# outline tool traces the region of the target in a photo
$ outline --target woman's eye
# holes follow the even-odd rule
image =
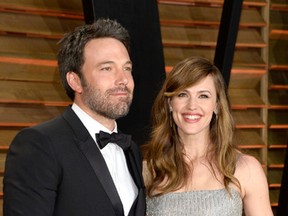
[[[184,93],[180,93],[179,92],[178,97],[184,97],[188,94]]]
[[[209,98],[209,96],[204,94],[203,94],[198,97],[200,98]]]

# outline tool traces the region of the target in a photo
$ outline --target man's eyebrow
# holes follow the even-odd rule
[[[131,64],[132,66],[132,61],[128,61],[124,64]]]
[[[115,64],[115,62],[113,61],[102,61],[104,62],[100,62],[96,65],[110,64]],[[132,64],[132,61],[128,61],[124,63],[124,65],[129,64],[133,65]]]

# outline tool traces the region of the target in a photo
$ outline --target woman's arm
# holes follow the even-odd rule
[[[240,181],[242,192],[243,205],[246,216],[273,216],[269,196],[269,192],[267,180],[266,176],[262,167],[258,160],[251,156],[246,155],[242,155],[239,160],[236,168],[235,177]]]

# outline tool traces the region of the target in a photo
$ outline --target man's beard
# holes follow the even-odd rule
[[[125,116],[128,114],[130,106],[132,102],[132,95],[131,91],[127,88],[127,86],[120,87],[116,87],[112,89],[109,89],[103,94],[98,90],[83,80],[82,79],[83,93],[83,99],[85,104],[95,113],[103,116],[110,119],[117,119]],[[118,92],[126,92],[128,97],[116,98],[119,101],[113,100],[111,100],[110,97],[115,97],[110,95]]]

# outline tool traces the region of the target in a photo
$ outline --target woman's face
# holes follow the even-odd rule
[[[174,121],[178,127],[178,131],[180,136],[195,135],[209,135],[209,130],[210,124],[212,117],[214,111],[217,112],[217,98],[215,86],[212,78],[209,74],[207,77],[200,81],[195,85],[186,89],[185,89],[174,96],[168,101],[173,110],[172,114]]]

